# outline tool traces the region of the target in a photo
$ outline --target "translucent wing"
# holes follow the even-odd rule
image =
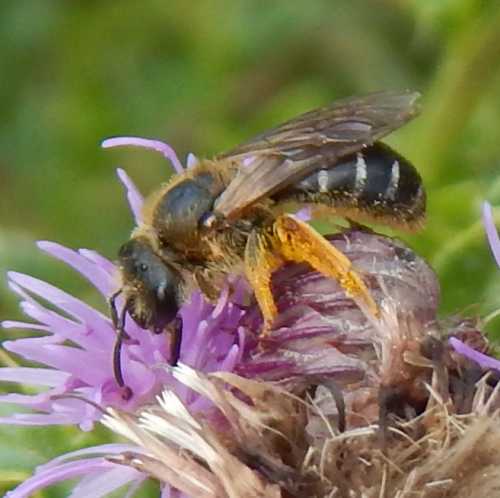
[[[226,218],[237,218],[247,208],[262,198],[267,197],[304,177],[317,169],[334,166],[341,157],[355,152],[373,143],[413,118],[418,112],[417,101],[420,95],[416,92],[381,92],[336,101],[329,106],[308,112],[260,135],[230,151],[217,157],[234,161],[238,168],[237,174],[215,204],[215,210]]]

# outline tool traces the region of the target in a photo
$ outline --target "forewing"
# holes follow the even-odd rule
[[[230,151],[219,156],[237,163],[238,172],[227,188],[215,203],[215,210],[227,218],[236,218],[247,208],[262,198],[269,196],[322,167],[332,167],[341,157],[355,152],[373,143],[413,118],[418,112],[417,101],[420,95],[416,92],[380,92],[358,97],[353,97],[337,101],[329,106],[308,112],[260,135]]]

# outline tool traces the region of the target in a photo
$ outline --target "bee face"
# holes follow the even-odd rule
[[[131,239],[120,248],[119,255],[119,264],[124,282],[127,310],[139,326],[150,329],[156,332],[161,332],[167,324],[175,318],[179,307],[179,290],[181,278],[175,270],[163,262],[161,258],[157,256],[148,242],[141,239]]]

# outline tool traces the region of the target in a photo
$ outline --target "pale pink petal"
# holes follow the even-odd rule
[[[114,443],[112,444],[106,444],[89,447],[66,453],[55,458],[48,462],[37,467],[37,472],[45,471],[53,467],[58,466],[63,463],[74,459],[78,459],[82,457],[97,456],[102,456],[114,454],[118,454],[129,451],[140,453],[144,450],[140,448],[129,444],[122,444]]]
[[[99,266],[107,273],[111,276],[115,275],[116,271],[116,267],[113,262],[101,255],[97,252],[93,250],[83,248],[78,250],[79,253],[90,261],[94,262],[95,264]]]
[[[95,475],[85,476],[82,481],[76,485],[69,497],[70,498],[99,498],[108,494],[125,485],[138,479],[144,479],[141,473],[131,467],[117,466],[116,467]]]
[[[116,286],[114,281],[104,269],[89,260],[79,253],[54,242],[46,241],[40,241],[36,243],[40,249],[71,267],[80,273],[98,289],[101,294],[108,296],[114,291]]]
[[[142,223],[142,210],[144,199],[131,179],[123,169],[119,168],[117,170],[117,174],[121,182],[124,186],[126,190],[128,202],[136,223],[138,225]]]
[[[307,222],[311,220],[312,218],[312,210],[310,206],[305,206],[297,211],[294,215],[296,217],[300,220],[303,221]]]
[[[466,357],[480,365],[483,368],[488,369],[492,369],[500,371],[500,361],[492,357],[477,351],[472,348],[461,341],[455,337],[450,337],[449,342],[456,352]]]
[[[108,148],[122,146],[136,146],[154,150],[159,152],[172,163],[176,173],[182,173],[184,169],[179,160],[175,152],[171,146],[161,141],[137,137],[115,137],[104,140],[101,145],[104,148]]]
[[[43,325],[35,323],[25,322],[19,321],[5,320],[7,321],[0,322],[0,326],[5,329],[12,329],[14,328],[19,329],[23,329],[36,330],[46,332],[50,332],[50,327]],[[51,338],[52,340],[52,335]]]
[[[68,373],[56,370],[24,367],[4,367],[0,369],[0,381],[16,382],[51,387],[59,386],[68,380],[70,376]]]
[[[98,317],[104,320],[107,319],[96,310],[80,300],[75,298],[69,294],[46,282],[24,274],[16,272],[8,272],[8,277],[10,281],[25,289],[25,290],[38,296],[45,300],[50,302],[69,314],[73,317],[80,320],[93,322],[93,326],[100,326],[102,322],[96,322],[95,318]]]
[[[166,485],[162,488],[161,493],[161,498],[194,498],[176,489],[171,487],[171,486]]]
[[[75,425],[81,422],[81,414],[70,414],[52,413],[48,414],[28,413],[18,413],[11,416],[0,417],[0,424],[20,425],[27,426],[63,425]]]
[[[36,473],[12,491],[8,492],[4,498],[27,498],[31,496],[36,492],[49,486],[56,483],[84,475],[100,473],[104,472],[117,466],[109,462],[102,458],[91,459],[67,463],[50,469],[45,472]]]
[[[89,352],[76,348],[62,345],[52,344],[41,346],[28,344],[26,340],[21,344],[21,341],[8,341],[4,342],[3,347],[9,351],[13,352],[22,356],[28,360],[38,362],[59,370],[72,374],[84,382],[89,385],[98,385],[103,383],[111,374],[111,368],[110,353],[98,352]]]
[[[484,202],[482,207],[483,221],[490,248],[497,264],[500,268],[500,240],[497,229],[495,225],[491,206],[488,202]]]
[[[0,403],[15,404],[22,406],[29,407],[33,409],[39,410],[46,411],[50,410],[50,401],[51,391],[47,392],[32,395],[27,395],[23,394],[11,393],[0,395]]]
[[[57,332],[58,336],[61,336],[86,349],[91,349],[95,348],[99,350],[105,348],[111,347],[114,342],[114,333],[110,323],[97,317],[90,323],[79,323],[71,320],[53,311],[46,308],[39,304],[33,304],[29,302],[21,302],[21,308],[26,315],[49,327],[49,332]]]

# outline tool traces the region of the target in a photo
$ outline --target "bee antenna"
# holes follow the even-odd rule
[[[116,381],[122,391],[122,397],[126,400],[130,399],[132,395],[132,389],[126,385],[123,378],[121,363],[121,353],[123,341],[129,337],[125,330],[126,315],[128,307],[128,302],[124,305],[120,314],[118,314],[116,303],[117,297],[122,293],[122,289],[120,289],[109,298],[109,303],[111,314],[112,323],[117,333],[113,350],[113,373]]]

